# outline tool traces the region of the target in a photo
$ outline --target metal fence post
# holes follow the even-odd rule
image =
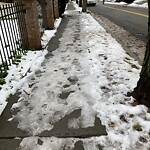
[[[25,50],[25,46],[29,48],[27,33],[25,20],[24,18],[25,10],[22,3],[21,2],[19,3],[12,3],[0,5],[0,76],[1,78],[4,74],[6,75],[8,69],[11,64],[15,64],[19,62],[22,55],[26,52]]]

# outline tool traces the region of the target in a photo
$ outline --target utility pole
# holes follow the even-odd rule
[[[105,1],[106,0],[103,0],[103,6]]]
[[[82,0],[79,0],[79,7],[82,7]]]
[[[82,8],[82,12],[86,12],[87,10],[87,0],[83,0]]]

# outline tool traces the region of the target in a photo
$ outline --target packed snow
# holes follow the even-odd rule
[[[76,142],[81,141],[85,150],[98,150],[101,144],[104,150],[142,150],[148,150],[150,147],[150,140],[149,136],[150,126],[150,114],[148,108],[142,105],[137,105],[133,106],[134,102],[133,98],[127,96],[127,92],[132,91],[138,80],[141,67],[136,61],[128,55],[126,53],[120,44],[106,32],[104,28],[89,14],[83,13],[79,13],[79,9],[77,5],[73,3],[76,9],[68,11],[64,14],[70,18],[70,19],[60,40],[59,48],[52,52],[48,59],[45,62],[39,69],[37,73],[32,75],[22,86],[22,93],[18,102],[13,105],[12,110],[17,109],[18,113],[11,118],[19,121],[18,128],[25,131],[28,131],[31,136],[22,140],[20,148],[24,150],[30,149],[35,150],[48,150],[73,149]],[[79,123],[82,128],[90,127],[94,125],[95,117],[98,117],[106,127],[108,136],[93,137],[85,139],[69,138],[70,139],[52,137],[48,138],[44,138],[35,137],[46,130],[51,130],[59,120],[76,109],[81,109],[81,118],[69,120],[68,127],[77,129]]]
[[[54,36],[61,21],[61,18],[55,20],[55,29],[53,30],[45,30],[45,31],[41,39],[42,47],[46,49],[35,51],[28,51],[26,55],[22,56],[21,63],[20,61],[19,65],[13,65],[9,66],[8,74],[6,78],[5,79],[6,84],[2,85],[1,88],[2,88],[0,91],[0,114],[2,113],[4,109],[7,104],[7,100],[11,94],[13,94],[20,90],[22,90],[22,86],[38,71],[41,65],[45,58],[45,56],[47,53],[46,47],[50,39]],[[3,48],[1,47],[0,47],[1,50]]]

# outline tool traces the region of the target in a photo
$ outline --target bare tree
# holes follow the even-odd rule
[[[144,61],[142,67],[141,73],[140,74],[140,78],[137,84],[137,86],[131,94],[138,102],[147,106],[150,107],[150,1],[148,0],[148,4],[149,10],[148,8],[149,13],[148,26],[148,40],[146,48],[145,56]]]

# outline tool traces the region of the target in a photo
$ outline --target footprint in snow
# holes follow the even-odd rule
[[[59,98],[63,99],[67,99],[71,93],[74,93],[74,91],[62,91],[62,92],[59,96]]]
[[[74,85],[78,82],[78,78],[75,76],[71,76],[68,78],[67,79],[72,85]]]

